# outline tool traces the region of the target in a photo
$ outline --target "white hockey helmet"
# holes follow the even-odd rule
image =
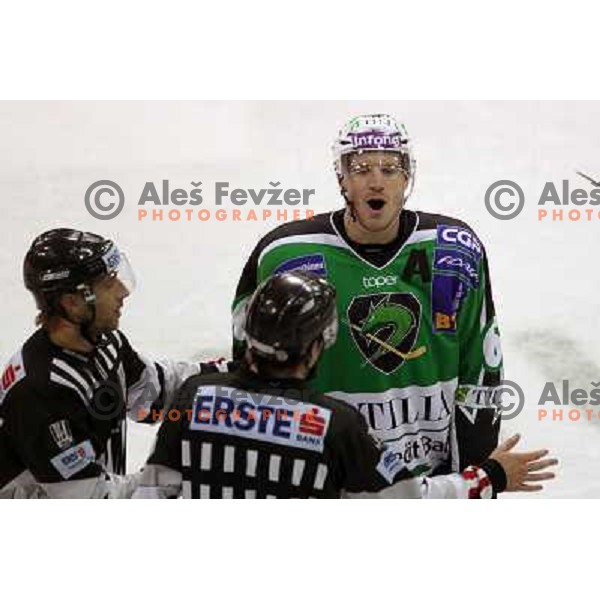
[[[413,190],[416,168],[416,164],[406,129],[403,124],[399,123],[393,116],[386,114],[369,114],[355,117],[346,123],[339,132],[332,146],[334,166],[338,179],[342,177],[342,161],[344,156],[353,153],[359,153],[369,151],[378,151],[395,152],[401,155],[403,167],[408,179],[408,183],[405,194],[406,199]]]

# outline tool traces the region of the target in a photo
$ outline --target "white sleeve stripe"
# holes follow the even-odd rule
[[[313,487],[318,490],[322,490],[324,486],[328,473],[328,469],[326,465],[321,462],[318,466],[315,478],[314,486]]]
[[[201,462],[200,469],[207,471],[211,469],[212,457],[212,444],[207,442],[203,442],[201,446]]]
[[[102,349],[99,349],[96,359],[97,364],[101,362],[106,370],[109,371],[113,369],[115,362],[115,360],[107,354],[107,352]]]
[[[50,380],[60,384],[73,390],[80,396],[84,404],[88,405],[88,400],[84,394],[79,387],[75,384],[65,379],[56,373],[51,371],[50,376]]]
[[[269,462],[269,480],[274,482],[278,482],[280,473],[281,463],[281,456],[275,454],[271,454]]]
[[[190,467],[191,463],[190,444],[188,440],[182,440],[182,467]]]
[[[226,445],[224,449],[224,453],[223,472],[228,473],[233,473],[235,464],[235,446]]]
[[[77,371],[67,363],[60,359],[54,359],[51,365],[59,371],[62,371],[64,375],[68,375],[75,383],[80,385],[84,393],[91,399],[92,394],[92,386],[98,382],[90,375],[91,382],[83,377],[82,374]]]
[[[106,349],[111,356],[114,363],[114,359],[115,361],[117,357],[117,353],[115,349],[112,345],[108,345],[107,347],[106,345]]]
[[[295,486],[300,486],[305,465],[305,460],[301,459],[295,459],[293,464],[292,483]]]
[[[116,331],[115,334],[114,338],[115,336],[117,343],[117,347],[120,349],[122,347],[123,343],[122,334],[120,331]]]
[[[249,449],[246,452],[246,477],[255,477],[256,475],[257,462],[258,456],[258,451]]]

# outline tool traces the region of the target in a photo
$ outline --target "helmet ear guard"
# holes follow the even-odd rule
[[[95,304],[96,296],[94,292],[90,286],[86,283],[81,283],[83,284],[78,285],[76,289],[77,291],[82,293],[83,298],[87,305],[91,305]]]

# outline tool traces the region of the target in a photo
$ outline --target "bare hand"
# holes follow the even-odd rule
[[[513,491],[536,492],[542,490],[544,486],[537,484],[529,484],[526,482],[538,482],[555,478],[555,474],[547,469],[558,464],[558,459],[548,459],[540,460],[550,452],[545,449],[521,453],[511,452],[521,438],[520,434],[515,434],[498,446],[489,457],[501,463],[506,474],[507,484],[505,491]]]

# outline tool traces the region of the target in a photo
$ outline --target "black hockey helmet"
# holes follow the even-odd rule
[[[104,276],[121,271],[126,266],[127,280],[133,288],[133,276],[126,259],[113,242],[99,235],[66,228],[58,228],[43,233],[35,238],[24,259],[23,272],[25,286],[34,296],[39,309],[49,314],[61,314],[58,300],[62,294],[81,291],[87,303],[94,305],[95,299],[91,285],[94,281]]]
[[[312,343],[321,337],[326,349],[336,341],[338,323],[334,288],[325,280],[303,271],[292,271],[275,275],[266,280],[255,292],[250,301],[246,313],[245,332],[248,348],[262,358],[281,363],[298,361],[306,355]]]

